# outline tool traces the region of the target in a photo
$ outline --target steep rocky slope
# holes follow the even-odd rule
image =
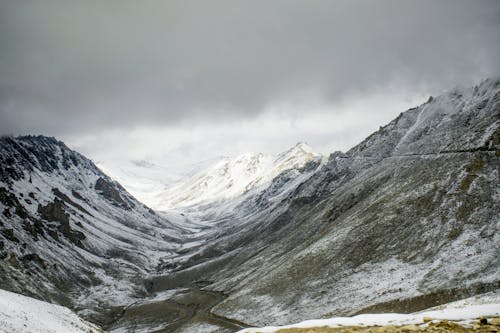
[[[105,308],[111,304],[119,305],[128,303],[143,290],[141,277],[156,269],[157,265],[175,254],[189,234],[185,229],[161,217],[128,194],[122,187],[100,171],[92,162],[55,139],[41,136],[27,136],[18,138],[4,137],[0,139],[0,273],[0,288],[18,292],[88,311]]]
[[[346,153],[336,152],[330,156],[328,162],[274,204],[243,218],[239,211],[234,211],[232,225],[210,240],[200,253],[169,273],[152,279],[149,288],[155,291],[186,285],[186,281],[205,280],[209,289],[222,290],[230,295],[213,309],[216,314],[252,324],[280,324],[325,316],[353,314],[362,310],[414,311],[458,298],[499,287],[500,275],[499,229],[500,213],[498,180],[500,147],[499,119],[500,101],[499,80],[486,80],[479,86],[469,89],[456,89],[404,113]]]

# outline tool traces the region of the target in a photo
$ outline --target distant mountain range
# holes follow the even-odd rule
[[[473,88],[453,90],[405,112],[347,152],[333,152],[328,158],[314,153],[303,142],[276,156],[252,153],[208,163],[171,182],[162,177],[160,168],[146,161],[125,166],[113,176],[133,192],[155,203],[149,209],[89,160],[53,138],[41,136],[5,137],[0,139],[0,288],[68,306],[85,318],[113,330],[200,332],[228,332],[252,325],[284,324],[308,319],[382,311],[411,312],[500,288],[500,189],[498,180],[500,149],[500,79],[488,79]],[[149,179],[144,187],[136,179]]]
[[[316,153],[305,143],[299,141],[295,146],[280,154],[272,155],[261,153],[247,153],[234,157],[220,157],[205,161],[191,167],[183,174],[172,174],[171,168],[162,166],[155,163],[143,160],[139,161],[124,161],[120,163],[104,162],[97,163],[136,197],[140,199],[150,207],[158,211],[164,211],[224,201],[241,196],[255,188],[269,185],[273,179],[284,171],[303,168],[308,162],[318,162],[322,158],[321,154]]]

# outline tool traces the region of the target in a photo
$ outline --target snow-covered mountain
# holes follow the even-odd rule
[[[189,236],[189,231],[162,217],[134,198],[117,183],[103,173],[89,160],[53,138],[38,136],[0,137],[0,228],[1,288],[22,293],[87,311],[112,305],[122,305],[144,290],[141,277],[156,270],[159,264],[175,254]]]
[[[402,114],[346,153],[333,152],[325,163],[306,176],[287,180],[279,188],[291,189],[269,201],[264,200],[284,175],[278,177],[264,190],[249,196],[226,212],[218,232],[206,239],[203,247],[194,249],[198,252],[167,275],[159,275],[152,280],[151,289],[158,291],[186,284],[189,279],[208,281],[207,289],[223,291],[230,295],[212,309],[213,313],[252,325],[284,324],[312,318],[352,315],[359,312],[414,311],[500,287],[499,236],[500,220],[498,158],[500,154],[500,79],[489,79],[472,88],[452,90]]]
[[[306,143],[299,143],[290,149],[277,155],[268,155],[261,153],[246,153],[233,158],[224,158],[215,164],[200,172],[171,186],[159,195],[157,203],[152,207],[159,210],[177,209],[192,206],[205,204],[232,199],[241,196],[253,189],[268,185],[277,176],[287,170],[303,168],[307,163],[321,160],[321,155],[312,152],[311,148]]]
[[[195,163],[183,164],[181,160],[174,163],[169,159],[161,157],[149,160],[147,159],[133,160],[120,158],[97,161],[96,165],[107,174],[122,185],[125,189],[141,202],[145,204],[149,207],[156,208],[161,200],[162,194],[170,187],[184,179],[190,177],[213,164],[218,162],[223,157],[217,157],[201,161]]]
[[[247,153],[234,157],[222,157],[207,161],[185,168],[191,170],[182,174],[177,173],[173,175],[171,169],[146,161],[133,161],[117,166],[106,163],[99,164],[116,180],[150,207],[158,211],[182,210],[187,207],[203,205],[230,200],[239,197],[256,188],[268,186],[275,177],[287,170],[304,168],[307,163],[321,161],[321,155],[313,152],[307,144],[301,142],[286,151],[275,155],[260,153]]]

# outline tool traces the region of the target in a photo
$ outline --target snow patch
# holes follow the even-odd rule
[[[8,333],[34,332],[41,333],[65,333],[69,332],[76,333],[80,333],[103,332],[99,327],[83,320],[69,309],[62,306],[52,304],[3,290],[0,290],[0,331]]]

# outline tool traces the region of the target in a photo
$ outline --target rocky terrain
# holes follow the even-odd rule
[[[102,313],[108,306],[130,302],[144,291],[141,276],[156,270],[157,265],[176,253],[190,232],[184,228],[163,218],[128,194],[122,187],[100,171],[92,162],[53,138],[28,136],[15,138],[5,137],[0,139],[0,245],[2,288],[62,304],[91,313],[98,309],[97,314]]]
[[[53,138],[34,136],[0,138],[0,288],[68,306],[86,318],[116,332],[138,331],[179,332],[232,332],[248,326],[278,325],[310,319],[378,312],[412,312],[500,288],[500,213],[498,180],[500,148],[500,79],[488,79],[476,87],[453,90],[405,112],[347,152],[335,152],[326,158],[313,154],[303,144],[272,158],[255,155],[224,161],[207,170],[191,175],[165,193],[162,212],[156,212],[142,204],[89,160]]]

